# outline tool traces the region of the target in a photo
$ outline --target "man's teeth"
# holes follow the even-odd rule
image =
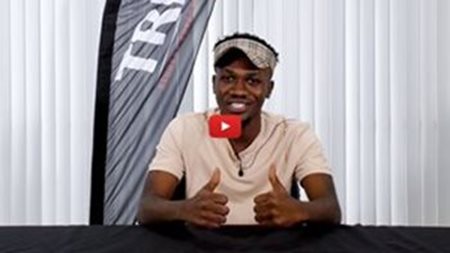
[[[245,108],[246,105],[243,103],[232,103],[231,105],[232,107],[237,109],[241,109]]]

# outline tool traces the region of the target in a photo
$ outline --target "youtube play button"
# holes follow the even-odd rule
[[[221,131],[224,131],[230,128],[230,125],[225,122],[221,122]]]
[[[211,137],[218,138],[236,138],[240,137],[241,133],[241,121],[240,116],[232,115],[212,115],[209,120],[209,132]]]

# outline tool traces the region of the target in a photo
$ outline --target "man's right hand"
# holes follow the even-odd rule
[[[194,225],[210,228],[217,228],[226,222],[226,216],[229,212],[229,209],[226,205],[228,199],[225,194],[214,193],[214,191],[220,182],[220,172],[217,168],[210,179],[197,193],[194,197],[186,200],[182,206],[180,215],[183,220]]]

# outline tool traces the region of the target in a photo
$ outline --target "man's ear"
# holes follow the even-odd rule
[[[274,81],[270,80],[272,81],[269,82],[268,91],[266,95],[266,98],[270,98],[270,96],[272,92],[274,85]]]
[[[216,81],[216,75],[213,75],[212,77],[213,89],[213,93],[216,94],[216,90],[217,86]]]

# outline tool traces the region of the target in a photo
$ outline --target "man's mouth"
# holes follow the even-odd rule
[[[246,111],[248,107],[249,106],[245,103],[241,102],[232,102],[227,104],[227,110],[232,113],[242,113]]]

